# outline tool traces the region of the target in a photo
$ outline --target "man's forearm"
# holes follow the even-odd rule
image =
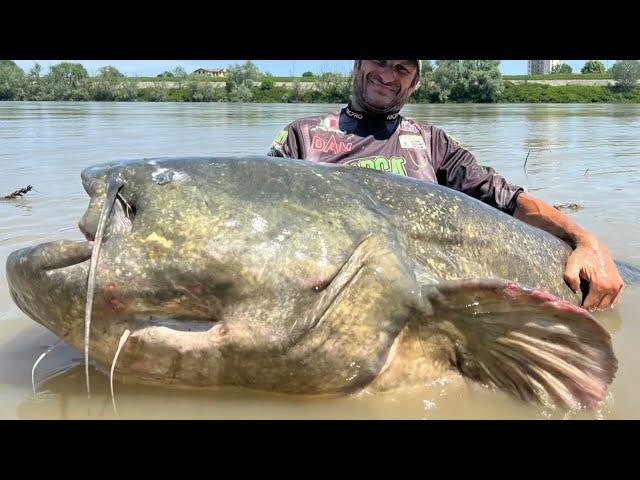
[[[517,206],[513,216],[518,219],[548,232],[568,242],[574,248],[581,243],[592,241],[594,237],[556,209],[545,202],[526,193],[521,193],[517,198]]]
[[[593,235],[589,233],[551,206],[540,200],[526,193],[521,193],[517,198],[517,206],[513,216],[531,225],[542,229],[568,242],[574,249],[567,261],[565,268],[564,279],[574,292],[578,292],[580,288],[580,279],[586,280],[589,286],[587,295],[583,300],[582,306],[589,310],[608,308],[617,302],[618,295],[623,286],[623,282],[606,246]]]

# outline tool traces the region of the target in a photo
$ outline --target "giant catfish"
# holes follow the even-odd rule
[[[182,158],[117,161],[84,169],[81,180],[91,200],[79,226],[87,241],[57,241],[19,250],[8,257],[7,274],[12,298],[24,312],[91,358],[99,368],[112,371],[124,380],[157,385],[202,388],[233,386],[292,394],[348,394],[384,391],[428,382],[454,374],[509,392],[520,399],[572,407],[592,407],[603,399],[618,367],[609,335],[580,304],[581,298],[564,283],[563,270],[572,248],[560,240],[461,193],[433,184],[365,169],[267,157],[242,158]]]

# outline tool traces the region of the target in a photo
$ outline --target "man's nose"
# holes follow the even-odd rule
[[[390,66],[385,66],[381,71],[379,75],[380,75],[381,80],[385,83],[390,83],[394,81],[395,79],[395,73],[392,67]]]

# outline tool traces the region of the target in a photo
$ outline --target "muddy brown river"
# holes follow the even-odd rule
[[[15,306],[9,296],[4,269],[7,256],[16,249],[58,239],[82,240],[77,224],[89,202],[78,177],[84,167],[114,159],[197,155],[218,156],[266,153],[271,140],[286,123],[303,116],[327,112],[339,105],[19,102],[0,102],[0,195],[30,184],[36,188],[21,199],[0,202],[0,419],[57,419],[116,418],[111,402],[108,379],[92,370],[92,400],[87,400],[81,353],[63,344],[44,359],[36,370],[37,395],[32,393],[31,368],[36,358],[57,340],[53,334],[33,322]],[[423,123],[439,125],[477,155],[478,160],[551,204],[573,205],[565,213],[605,241],[614,257],[640,266],[640,105],[411,105],[402,112]],[[540,419],[549,418],[640,419],[640,320],[640,286],[626,286],[617,308],[594,315],[611,334],[620,367],[606,400],[594,411],[560,412],[520,403],[501,393],[478,388],[460,390],[437,382],[412,391],[354,398],[312,399],[237,390],[197,392],[125,385],[116,381],[115,390],[119,418],[162,419]]]

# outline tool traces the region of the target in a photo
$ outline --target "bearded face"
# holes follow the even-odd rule
[[[389,114],[398,112],[405,103],[409,95],[417,88],[419,79],[416,62],[412,60],[356,60],[354,67],[354,87],[353,102],[354,108],[376,114]]]

